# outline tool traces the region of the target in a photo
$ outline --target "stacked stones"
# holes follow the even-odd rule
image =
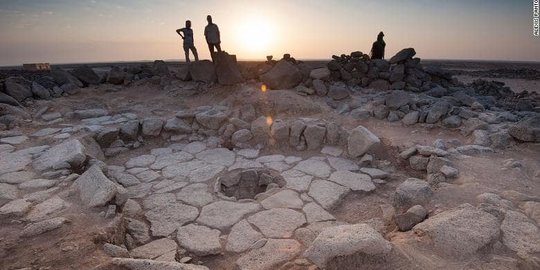
[[[431,90],[433,82],[446,87],[454,84],[451,75],[447,72],[437,69],[424,69],[420,62],[420,58],[413,58],[416,53],[413,48],[407,48],[399,52],[389,60],[377,59],[370,60],[369,56],[358,51],[354,52],[349,55],[333,56],[333,60],[328,63],[327,66],[331,73],[330,78],[335,81],[343,81],[352,86],[358,85],[363,87],[367,87],[380,90],[404,90],[416,92]]]

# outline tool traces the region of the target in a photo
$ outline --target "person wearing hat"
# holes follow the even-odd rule
[[[383,31],[378,34],[377,40],[378,41],[374,42],[371,50],[371,59],[384,59],[384,55],[385,49],[386,44],[383,39],[384,35]]]

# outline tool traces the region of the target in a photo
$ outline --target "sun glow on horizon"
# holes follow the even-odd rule
[[[269,53],[275,43],[275,35],[274,28],[271,19],[259,16],[245,17],[239,22],[239,26],[237,29],[235,40],[241,50],[249,54],[259,56]]]

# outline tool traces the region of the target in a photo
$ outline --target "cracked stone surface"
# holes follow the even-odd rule
[[[329,180],[336,183],[349,188],[355,191],[365,191],[367,192],[375,190],[375,186],[371,180],[371,177],[365,174],[355,173],[347,171],[336,171],[330,176]]]
[[[331,169],[329,165],[326,163],[322,161],[314,159],[308,159],[310,160],[305,160],[298,163],[294,168],[294,169],[319,178],[327,178],[330,174]]]
[[[180,226],[181,226],[196,219],[199,213],[198,209],[192,206],[191,206],[176,202],[176,203],[156,207],[150,210],[145,213],[146,218],[150,221],[151,225],[151,231],[153,236],[167,236],[169,235]]]
[[[253,203],[242,203],[226,201],[220,201],[209,204],[203,207],[200,215],[197,222],[204,225],[221,230],[225,230],[229,228],[235,224],[239,221],[246,215],[253,213],[259,210],[260,208],[259,204]]]
[[[264,238],[262,234],[254,229],[246,220],[242,220],[236,224],[232,227],[227,239],[227,243],[225,247],[227,251],[239,253],[249,250],[256,242]]]
[[[202,207],[214,201],[213,195],[208,191],[208,185],[203,183],[197,183],[184,187],[180,192],[176,193],[176,198],[181,201],[187,204],[197,207]]]
[[[309,190],[308,195],[314,199],[324,208],[328,210],[333,208],[338,205],[345,196],[350,192],[349,188],[336,184],[336,183],[324,180],[316,180],[312,182]]]
[[[301,209],[303,205],[303,201],[300,198],[297,192],[290,190],[283,190],[261,201],[261,205],[266,209],[277,208],[284,208]]]
[[[301,251],[301,245],[298,241],[290,239],[269,239],[262,248],[251,250],[236,261],[238,268],[242,270],[249,270],[253,269],[262,270],[270,270],[278,268],[282,264],[297,256]]]
[[[219,254],[222,249],[219,237],[221,233],[219,230],[209,228],[205,226],[202,226],[191,224],[178,228],[177,234],[177,238],[179,245],[189,251],[198,256],[203,256]]]
[[[296,229],[306,223],[305,215],[295,210],[280,208],[273,208],[275,209],[266,210],[255,214],[247,218],[247,221],[256,226],[266,237],[273,238],[290,238]]]

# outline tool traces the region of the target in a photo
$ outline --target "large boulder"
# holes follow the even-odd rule
[[[342,84],[333,84],[335,85],[331,85],[328,92],[328,96],[335,100],[341,100],[349,97],[350,94],[349,93],[347,86]]]
[[[107,82],[111,84],[120,85],[124,83],[124,80],[126,76],[126,73],[119,67],[115,66],[109,71],[108,75]]]
[[[2,92],[0,92],[0,103],[9,104],[7,105],[16,106],[22,106],[16,99]]]
[[[310,73],[310,77],[314,80],[324,80],[329,78],[331,73],[329,69],[325,67],[321,68],[313,69]]]
[[[499,236],[499,223],[496,217],[468,204],[465,204],[453,209],[442,212],[432,217],[417,225],[413,229],[417,235],[424,235],[429,238],[425,241],[432,244],[434,249],[443,254],[448,256],[462,258],[472,255],[489,244],[497,240]]]
[[[428,112],[426,119],[426,123],[431,124],[435,123],[441,119],[449,112],[451,108],[450,104],[444,101],[439,101],[432,105],[432,106]]]
[[[207,60],[204,60],[200,61],[192,62],[189,67],[192,80],[207,83],[215,82],[216,80],[216,72],[214,64],[211,61]]]
[[[33,82],[32,84],[32,88],[31,90],[33,94],[36,98],[43,99],[49,99],[51,98],[51,94],[50,91],[38,83],[37,82]]]
[[[155,60],[152,67],[152,72],[154,75],[161,76],[169,76],[170,74],[170,72],[168,66],[166,62],[162,60]]]
[[[520,141],[527,142],[540,142],[540,116],[533,117],[527,118],[514,125],[511,126],[509,130],[509,134],[516,139]]]
[[[326,228],[316,238],[305,252],[304,256],[317,265],[320,269],[325,269],[328,263],[332,260],[338,258],[342,258],[350,256],[365,256],[374,259],[383,259],[392,249],[391,243],[384,239],[383,236],[367,224],[356,224],[352,225],[344,225]]]
[[[380,90],[384,91],[389,90],[391,85],[390,84],[388,81],[381,79],[373,81],[369,84],[369,88],[376,89],[376,90]]]
[[[215,69],[217,77],[219,83],[223,85],[232,85],[244,82],[244,80],[237,64],[237,60],[235,55],[230,55],[225,52],[219,52],[215,54]]]
[[[64,142],[53,147],[49,149],[32,162],[32,167],[38,171],[54,170],[63,169],[76,169],[81,168],[86,159],[85,148],[81,142],[77,139],[73,139]]]
[[[393,91],[385,97],[385,105],[392,110],[396,110],[400,108],[400,107],[408,104],[411,100],[411,98],[407,92],[397,90],[399,91]]]
[[[403,208],[408,208],[415,205],[426,205],[431,199],[433,195],[433,191],[427,182],[419,179],[409,178],[398,186],[395,193],[394,198],[394,203],[396,207]]]
[[[20,102],[21,102],[27,98],[29,98],[33,96],[33,94],[31,88],[32,83],[29,81],[21,77],[10,77],[5,80],[5,93]]]
[[[366,128],[362,126],[358,126],[350,132],[348,140],[348,151],[350,156],[355,158],[363,155],[367,152],[372,148],[380,144],[380,139],[374,134]]]
[[[74,184],[80,193],[81,199],[84,204],[89,207],[97,207],[106,205],[109,201],[113,199],[117,192],[117,185],[107,178],[103,173],[99,165],[95,165],[90,168],[78,178]]]
[[[82,66],[78,67],[71,71],[72,74],[78,79],[86,86],[91,85],[96,85],[100,84],[101,80],[100,76],[94,72],[94,70],[88,66],[84,65],[86,66]]]
[[[293,88],[297,86],[302,82],[303,76],[301,72],[298,68],[288,61],[284,60],[280,60],[271,70],[261,76],[261,81],[265,84],[271,89],[275,90],[280,89],[289,89]]]
[[[200,124],[204,127],[215,130],[219,129],[224,121],[227,119],[227,115],[223,112],[219,110],[215,109],[212,109],[207,111],[201,112],[195,115],[195,118],[199,124]]]
[[[67,71],[60,69],[53,69],[50,73],[56,83],[61,86],[61,85],[68,84],[72,84],[78,87],[82,87],[84,86],[82,82]]]
[[[407,60],[410,59],[416,55],[416,52],[414,48],[406,48],[397,53],[397,54],[390,59],[390,64],[394,64],[402,62]]]
[[[501,230],[503,234],[502,241],[510,249],[518,253],[525,254],[532,254],[540,252],[540,229],[533,224],[535,223],[522,213],[514,211],[507,211],[501,226]]]

